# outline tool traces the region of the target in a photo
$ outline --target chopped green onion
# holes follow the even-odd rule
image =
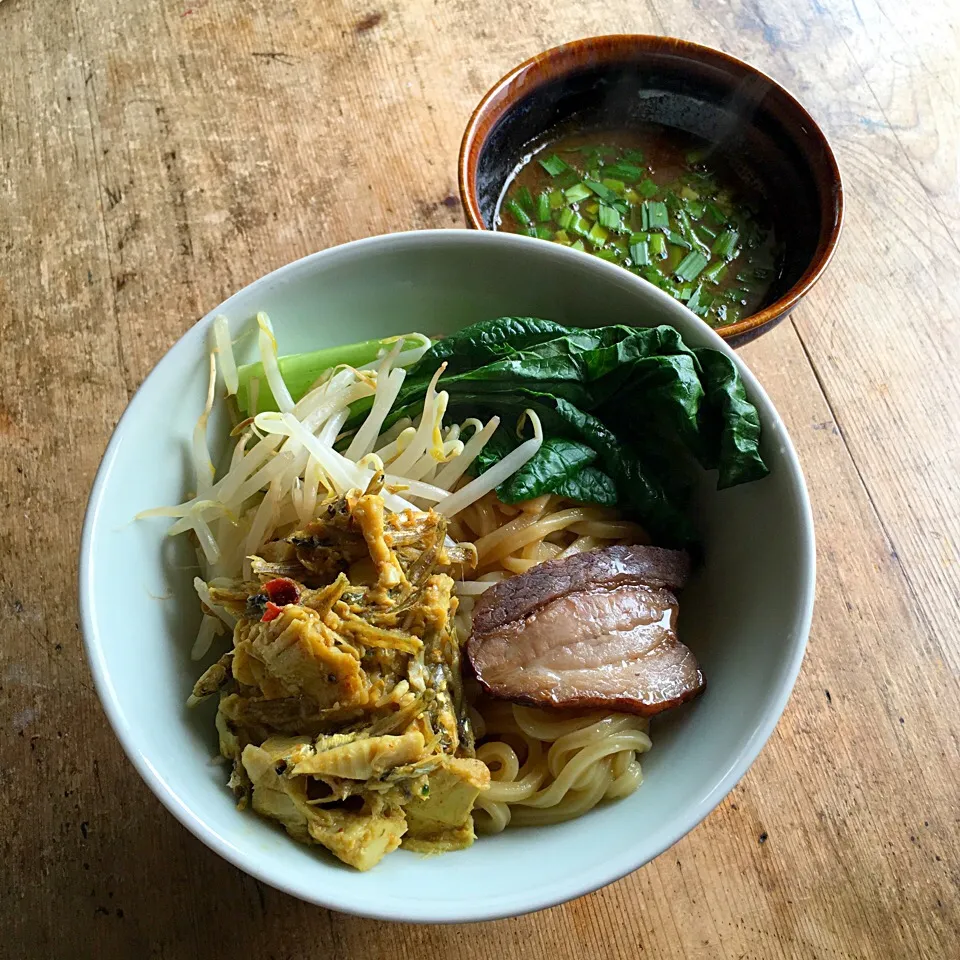
[[[726,262],[719,260],[712,263],[704,270],[702,275],[704,279],[713,282],[718,282],[723,276],[726,270]]]
[[[554,241],[563,244],[569,244],[570,240],[569,236],[566,231],[561,229],[562,230],[557,231],[554,237]]]
[[[681,236],[673,231],[667,230],[663,232],[666,239],[670,244],[689,250],[692,249],[692,245]]]
[[[601,173],[606,177],[615,177],[619,180],[628,180],[632,183],[643,175],[643,168],[630,163],[619,162],[615,163],[608,167],[604,167]]]
[[[650,263],[649,241],[645,238],[636,240],[632,236],[629,249],[631,259],[636,266],[644,266]],[[644,235],[634,235],[640,237]]]
[[[626,188],[626,184],[621,180],[609,178],[605,178],[600,182],[605,186],[617,194],[623,194]]]
[[[698,223],[696,228],[699,233],[707,237],[709,241],[715,240],[717,232],[703,223]]]
[[[657,233],[650,236],[649,244],[652,254],[659,259],[665,259],[668,255],[666,240],[663,234]]]
[[[507,201],[506,206],[510,212],[520,224],[527,226],[531,224],[531,218],[523,208],[513,199]]]
[[[538,225],[535,229],[535,234],[538,238],[546,240],[552,240],[554,237],[554,231],[548,227],[543,225]]]
[[[528,187],[525,184],[515,191],[515,198],[525,211],[532,214],[534,210],[534,203],[532,195]]]
[[[601,259],[605,260],[612,263],[619,263],[620,258],[616,252],[612,250],[607,250],[602,249],[595,251],[594,255]]]
[[[691,250],[683,259],[678,266],[676,271],[676,275],[680,280],[689,281],[695,280],[707,265],[709,261],[707,257],[698,251]]]
[[[681,189],[680,194],[681,198],[688,201],[694,201],[699,200],[700,194],[685,184]]]
[[[612,203],[617,197],[616,193],[610,188],[594,179],[584,179],[584,185],[594,192],[602,200],[608,203]]]
[[[621,225],[621,215],[617,210],[605,204],[601,204],[598,211],[598,221],[601,226],[608,229],[617,230]]]
[[[656,195],[658,189],[655,183],[650,178],[645,178],[637,184],[635,189],[642,197],[649,199]]]
[[[522,228],[521,232],[525,235],[532,237],[537,237],[537,228],[533,225]]]
[[[642,205],[643,230],[665,229],[669,228],[669,218],[666,205],[662,202],[647,200]]]
[[[548,174],[552,176],[556,176],[570,169],[569,165],[555,154],[545,159],[539,159],[539,163]]]
[[[585,251],[585,247],[583,241],[578,238],[571,246],[571,248],[581,251]]]
[[[554,189],[550,191],[549,198],[550,206],[551,210],[558,210],[563,208],[566,202],[562,190],[558,189]]]
[[[689,285],[684,285],[679,292],[679,299],[685,301],[689,300],[692,295],[694,291],[693,286]]]
[[[580,205],[580,213],[596,219],[599,207],[599,202],[592,199],[584,202]]]
[[[586,199],[592,195],[592,189],[584,183],[579,183],[563,191],[568,202],[575,203]]]
[[[704,291],[702,286],[698,286],[694,293],[687,302],[687,307],[699,316],[703,317],[707,316],[713,304],[713,299],[710,294]]]
[[[604,244],[608,238],[608,232],[598,223],[592,227],[586,237],[594,244],[599,246]]]
[[[635,149],[629,149],[623,152],[623,160],[633,164],[645,164],[645,157],[642,151]]]
[[[730,259],[734,256],[739,236],[738,232],[731,229],[727,229],[720,234],[715,241],[712,247],[712,253],[725,259]]]
[[[560,227],[565,230],[569,228],[577,215],[569,208],[563,208],[560,212],[556,219]]]
[[[727,219],[723,212],[713,203],[706,203],[706,212],[718,226],[726,225]]]
[[[705,205],[702,201],[696,200],[690,200],[687,205],[687,209],[690,216],[696,220],[702,219],[705,209]]]
[[[541,192],[538,196],[536,202],[536,220],[543,222],[551,219],[551,211],[549,194],[545,192]]]
[[[594,225],[587,220],[579,215],[575,215],[569,227],[573,232],[583,237],[588,237]]]
[[[699,249],[709,258],[710,251],[709,247],[702,242],[695,232],[689,216],[686,210],[680,208],[676,215],[683,237],[689,244],[691,249]]]

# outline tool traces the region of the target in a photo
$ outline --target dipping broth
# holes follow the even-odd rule
[[[583,250],[624,267],[665,290],[714,327],[735,323],[758,310],[781,269],[781,253],[760,192],[746,183],[717,150],[701,138],[659,125],[649,124],[626,130],[553,134],[525,155],[507,182],[498,205],[493,229],[530,235]]]

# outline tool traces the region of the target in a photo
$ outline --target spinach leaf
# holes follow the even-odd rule
[[[427,384],[441,362],[448,363],[438,387],[449,392],[449,420],[497,413],[504,422],[470,469],[481,474],[519,444],[513,425],[525,409],[533,409],[541,419],[546,439],[537,456],[496,490],[503,502],[518,502],[550,491],[583,502],[618,506],[645,526],[657,543],[680,546],[696,539],[690,515],[697,463],[708,469],[718,467],[720,488],[760,478],[768,472],[759,452],[759,420],[732,360],[714,350],[688,348],[673,327],[636,328],[619,325],[579,330],[535,318],[509,317],[475,324],[435,344],[410,371],[384,427],[421,413]],[[353,405],[348,426],[358,426],[369,407],[370,400]]]
[[[671,472],[667,472],[654,451],[641,453],[639,448],[624,438],[620,439],[598,419],[560,399],[556,402],[555,415],[561,420],[568,435],[572,434],[598,451],[599,464],[615,483],[618,496],[618,505],[644,525],[655,541],[666,546],[680,546],[695,539],[695,531],[688,513],[695,480],[683,461],[671,464]]]
[[[547,493],[558,493],[560,488],[579,474],[587,466],[597,459],[597,452],[584,444],[557,436],[546,438],[537,454],[515,474],[497,489],[498,495],[503,502],[512,503],[532,499]]]
[[[719,467],[718,489],[722,489],[742,483],[760,479],[770,473],[759,452],[760,426],[757,409],[747,400],[744,385],[734,364],[727,356],[717,351],[701,348],[696,351],[704,373],[705,399],[701,412],[701,427],[703,435],[710,441],[709,460],[705,465]]]
[[[561,338],[569,333],[568,329],[552,321],[535,318],[505,317],[469,326],[447,337],[435,341],[427,352],[410,371],[411,377],[431,377],[441,362],[448,361],[448,375],[482,365],[523,350],[549,339]]]
[[[618,500],[616,487],[612,479],[606,474],[594,467],[588,466],[562,483],[553,492],[576,502],[612,507],[617,506]]]

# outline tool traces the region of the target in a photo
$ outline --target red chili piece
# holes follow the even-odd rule
[[[280,616],[282,612],[281,607],[269,600],[265,605],[264,613],[261,619],[261,622],[269,622]]]
[[[281,606],[299,603],[300,593],[295,583],[287,578],[276,578],[264,584],[263,590],[274,604]]]

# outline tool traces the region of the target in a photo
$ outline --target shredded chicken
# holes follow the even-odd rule
[[[210,599],[237,619],[232,649],[198,679],[190,702],[218,694],[217,726],[222,754],[234,764],[230,782],[241,804],[282,823],[294,840],[321,844],[346,863],[365,871],[402,843],[425,853],[462,848],[474,841],[472,810],[477,795],[490,784],[488,767],[473,758],[473,741],[460,678],[460,645],[453,622],[457,606],[450,573],[473,559],[468,549],[446,545],[446,520],[432,511],[384,512],[380,477],[365,492],[322,503],[315,520],[265,545],[249,564],[255,580],[210,582]]]

